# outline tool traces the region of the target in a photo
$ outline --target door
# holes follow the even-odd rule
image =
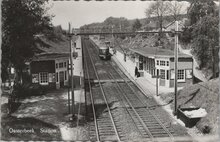
[[[60,87],[64,87],[64,72],[62,70],[59,74],[60,82]]]

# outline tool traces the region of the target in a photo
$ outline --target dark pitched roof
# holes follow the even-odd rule
[[[147,57],[151,56],[152,58],[152,56],[157,57],[166,57],[170,58],[174,57],[174,51],[167,49],[162,49],[158,47],[147,47],[143,48],[136,48],[134,49],[130,48],[130,50],[143,56]],[[188,58],[192,58],[192,57],[183,53],[179,52],[178,57]]]
[[[32,60],[33,61],[45,61],[49,60],[64,59],[68,59],[70,54],[66,53],[44,53],[36,55],[35,55]]]
[[[70,41],[68,37],[63,37],[62,40],[55,41],[51,40],[50,41],[47,37],[43,36],[40,36],[42,37],[38,37],[38,38],[41,43],[42,44],[39,44],[37,45],[39,50],[40,50],[44,53],[69,53],[70,51]],[[76,37],[72,39],[74,41],[78,38]]]

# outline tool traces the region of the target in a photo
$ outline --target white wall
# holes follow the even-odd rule
[[[59,89],[60,87],[60,78],[59,74],[62,70],[63,71],[65,75],[65,71],[67,71],[67,76],[65,77],[67,77],[65,81],[64,79],[64,85],[68,85],[68,78],[69,80],[68,71],[67,69],[68,65],[68,59],[59,59],[55,61],[55,67],[56,71],[55,69],[55,73],[59,72],[58,73],[58,83],[56,78],[55,81],[56,79],[56,88]],[[59,68],[59,63],[61,62],[66,62],[67,67],[64,68],[63,66],[63,68]],[[56,68],[56,65],[57,64],[58,64],[58,68]]]

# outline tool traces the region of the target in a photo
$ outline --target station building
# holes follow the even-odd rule
[[[60,39],[63,39],[57,41],[51,40],[44,36],[39,36],[38,39],[45,44],[40,44],[37,46],[40,52],[36,55],[34,57],[30,62],[29,65],[30,74],[31,78],[31,83],[34,84],[38,84],[45,87],[45,88],[52,89],[57,89],[68,86],[69,82],[70,70],[70,42],[68,37],[64,36]],[[78,60],[77,57],[80,56],[79,52],[81,49],[81,42],[80,37],[73,37],[72,40],[72,46],[73,56],[74,60]]]
[[[137,66],[140,73],[142,77],[150,78],[154,77],[158,75],[160,76],[159,81],[159,85],[161,86],[170,87],[174,87],[174,76],[175,78],[174,69],[174,51],[166,49],[162,49],[158,47],[146,47],[144,48],[139,48],[133,49],[131,48],[130,50],[134,56],[134,61],[136,66]],[[179,52],[178,55],[178,78],[177,83],[178,81],[178,88],[187,84],[191,84],[193,81],[193,58],[190,56]]]
[[[34,57],[30,64],[30,71],[32,79],[31,79],[33,84],[38,84],[45,87],[49,89],[58,89],[68,85],[68,81],[69,75],[68,71],[69,59],[69,54],[65,53],[43,53],[45,54],[40,54]]]

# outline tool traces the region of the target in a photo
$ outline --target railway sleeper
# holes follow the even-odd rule
[[[162,127],[159,123],[155,123],[149,122],[146,123],[144,120],[145,124],[146,124],[149,126],[157,126]],[[164,127],[168,129],[168,128],[172,128],[169,126],[172,126],[167,124],[162,126],[164,126]],[[155,125],[152,125],[153,124]]]
[[[112,124],[99,124],[98,122],[98,127],[103,128],[113,128]]]
[[[159,126],[161,125],[145,125],[149,128],[158,128],[158,129],[163,127]]]
[[[157,130],[162,129],[164,129],[159,125],[154,126],[156,125],[148,125],[146,126],[150,129],[159,129]]]
[[[107,129],[103,130],[99,130],[99,134],[111,135],[115,135],[115,131],[114,130],[110,130]]]
[[[97,141],[97,138],[95,137],[90,137],[89,140],[92,141]]]
[[[160,126],[159,122],[156,122],[158,121],[153,118],[144,117],[146,118],[144,118],[140,117],[142,118],[144,122],[152,124],[159,124]]]
[[[153,133],[166,133],[167,135],[167,132],[165,130],[161,129],[152,129],[154,128],[148,130]]]
[[[99,129],[102,130],[107,130],[105,129],[110,130],[114,130],[113,126],[100,126],[99,124]]]
[[[169,134],[165,133],[150,133],[155,137],[169,137]]]
[[[97,121],[107,123],[111,122],[110,117],[109,118],[108,114],[101,114],[103,115],[98,118],[97,117]]]
[[[102,131],[104,132],[99,132],[99,135],[102,136],[102,135],[105,136],[115,136],[116,135],[114,131]]]
[[[157,121],[151,120],[143,120],[146,124],[153,125],[157,125],[161,126]]]
[[[103,141],[107,142],[107,141],[111,142],[109,141],[117,141],[117,137],[115,136],[100,136],[100,140]]]
[[[146,126],[150,129],[156,129],[160,130],[160,129],[164,130],[162,126],[158,125],[148,125]]]
[[[165,137],[169,138],[170,136],[168,134],[158,133],[156,134],[152,134],[154,138],[155,137]]]

